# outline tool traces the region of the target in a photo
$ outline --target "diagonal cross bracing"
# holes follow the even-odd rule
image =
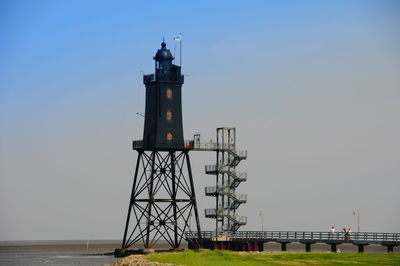
[[[128,248],[141,241],[145,248],[152,248],[160,239],[164,239],[172,248],[178,248],[182,241],[185,231],[191,231],[189,224],[190,215],[194,211],[196,216],[198,215],[194,189],[193,184],[189,159],[187,150],[181,151],[148,151],[138,150],[137,168],[135,173],[131,197],[128,212],[123,243],[122,248]],[[198,223],[196,231],[200,233],[200,227]],[[131,220],[131,213],[134,213]]]

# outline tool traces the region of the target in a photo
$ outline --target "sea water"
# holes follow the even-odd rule
[[[112,254],[104,255],[104,254],[112,252],[121,245],[121,241],[89,241],[89,245],[87,247],[87,241],[7,241],[0,242],[0,265],[94,265],[111,264],[117,260]]]

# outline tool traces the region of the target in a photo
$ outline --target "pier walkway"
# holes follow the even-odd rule
[[[264,242],[272,242],[281,243],[281,251],[287,251],[286,247],[288,243],[300,243],[305,244],[305,251],[310,253],[312,244],[323,243],[330,245],[332,252],[336,252],[338,245],[346,243],[357,245],[359,252],[364,252],[364,246],[374,244],[386,246],[388,252],[393,252],[393,247],[400,245],[400,233],[358,232],[352,232],[347,238],[340,232],[331,233],[329,232],[303,231],[238,231],[234,233],[226,234],[217,236],[215,232],[211,231],[202,231],[200,240],[197,233],[189,232],[186,233],[186,238],[189,243],[189,248],[195,247],[192,243],[201,243],[202,248],[219,249],[225,249],[245,251],[262,251]]]

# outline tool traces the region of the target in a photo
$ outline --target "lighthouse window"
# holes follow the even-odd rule
[[[166,120],[170,120],[168,121],[172,120],[172,112],[168,110],[166,113]]]
[[[167,141],[172,141],[173,140],[173,136],[171,132],[168,132],[166,136]]]
[[[171,89],[167,89],[166,92],[166,98],[168,99],[172,99],[172,90]]]

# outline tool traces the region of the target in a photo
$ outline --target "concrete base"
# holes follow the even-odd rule
[[[117,257],[124,257],[137,254],[148,254],[153,253],[156,251],[153,249],[140,249],[136,250],[126,249],[115,249],[114,256]]]

